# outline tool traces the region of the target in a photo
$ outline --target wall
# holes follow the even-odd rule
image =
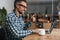
[[[29,2],[48,2],[55,1],[59,1],[57,0],[26,0]]]
[[[47,8],[47,12],[50,13],[52,12],[52,4],[51,3],[41,4],[37,3],[39,4],[28,4],[27,11],[30,13],[43,13],[41,14],[45,13],[46,8]]]
[[[14,0],[0,0],[0,8],[2,9],[4,6],[7,11],[7,13],[10,13],[13,8],[13,4],[14,6],[13,2],[14,4]]]
[[[49,2],[28,2],[28,6],[27,9],[28,13],[40,13],[45,14],[46,8],[47,6],[47,13],[52,13],[52,2],[50,1],[51,2],[47,1]],[[54,14],[57,14],[57,6],[58,2],[57,1],[55,2],[54,0],[53,9]]]
[[[51,13],[51,10],[52,8],[51,8],[51,4],[49,2],[51,2],[52,0],[27,0],[28,1],[28,7],[27,8],[28,10],[27,10],[29,13],[32,13],[33,12],[37,13],[37,12],[40,12],[40,13],[45,13],[45,7],[48,6],[49,9],[48,9],[48,13]],[[0,0],[0,8],[5,7],[7,11],[7,13],[10,13],[14,7],[15,7],[13,6],[14,4],[13,3],[14,3],[14,0]],[[40,2],[42,3],[42,2],[45,2],[44,4],[40,4]],[[58,1],[58,0],[53,0],[53,1]],[[48,2],[47,5],[45,3]],[[33,2],[36,2],[36,3],[33,3]],[[56,7],[56,5],[55,6]],[[32,3],[31,2],[32,2]],[[30,3],[31,3],[31,4]],[[56,11],[56,10],[55,10]]]

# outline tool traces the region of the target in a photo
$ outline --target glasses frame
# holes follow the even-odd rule
[[[18,5],[23,7],[26,8],[28,7],[21,4],[18,4]]]

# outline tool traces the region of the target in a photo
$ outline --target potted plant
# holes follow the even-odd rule
[[[3,7],[3,9],[0,9],[0,28],[4,25],[5,21],[5,17],[7,13],[6,9]]]

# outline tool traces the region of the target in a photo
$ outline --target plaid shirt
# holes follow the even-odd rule
[[[24,22],[22,18],[22,17],[15,16],[17,15],[13,12],[9,14],[6,16],[6,21],[7,27],[6,27],[10,33],[14,36],[16,37],[25,36],[31,34],[32,34],[33,30],[23,30],[25,25],[24,26]],[[10,35],[9,32],[8,34]],[[15,35],[16,35],[17,36],[15,36]]]

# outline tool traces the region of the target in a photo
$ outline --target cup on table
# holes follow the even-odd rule
[[[41,35],[45,35],[45,29],[39,29],[39,34]]]

